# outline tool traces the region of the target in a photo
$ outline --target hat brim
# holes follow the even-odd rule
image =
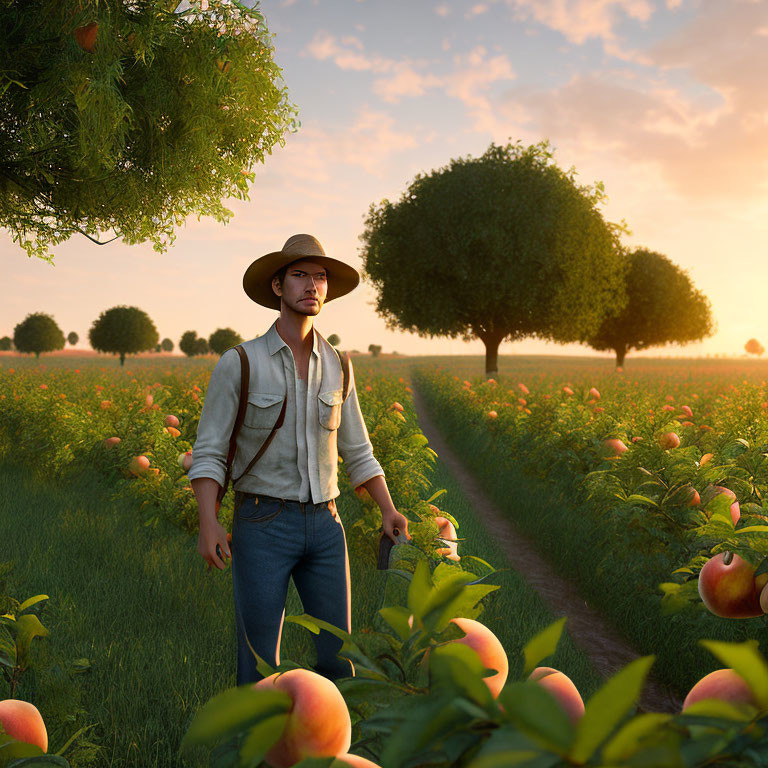
[[[243,289],[250,299],[263,306],[277,310],[281,310],[281,298],[273,292],[271,282],[272,276],[284,266],[297,261],[306,260],[315,262],[325,267],[328,275],[328,288],[325,303],[348,293],[355,289],[360,281],[360,275],[353,267],[341,261],[327,256],[286,254],[282,250],[267,254],[257,259],[248,266],[243,277]]]

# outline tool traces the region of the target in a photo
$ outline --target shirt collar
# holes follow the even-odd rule
[[[275,354],[280,348],[284,346],[288,347],[287,343],[281,337],[276,328],[277,318],[266,333],[268,350],[271,355]],[[313,345],[312,352],[319,360],[319,334],[313,326],[312,330],[313,336]]]

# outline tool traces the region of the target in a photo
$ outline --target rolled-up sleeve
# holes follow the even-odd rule
[[[373,454],[373,449],[363,417],[358,400],[353,369],[350,361],[350,378],[348,395],[342,406],[340,424],[337,437],[338,451],[343,460],[343,465],[353,487],[357,487],[378,475],[384,476],[384,472],[381,466]]]
[[[238,409],[240,393],[240,359],[237,351],[232,347],[222,355],[211,374],[197,430],[197,438],[192,450],[193,460],[188,475],[189,480],[205,477],[214,478],[223,488],[226,472],[226,461],[231,435]]]

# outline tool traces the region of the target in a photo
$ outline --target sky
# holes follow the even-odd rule
[[[0,336],[13,335],[13,327],[31,312],[50,312],[65,334],[76,331],[85,350],[89,328],[103,311],[119,304],[138,306],[149,314],[162,337],[177,341],[189,328],[206,337],[219,327],[232,327],[246,340],[266,332],[279,313],[254,303],[242,290],[242,275],[254,259],[280,248],[293,233],[315,235],[328,255],[361,270],[361,235],[369,206],[386,198],[395,203],[418,174],[428,174],[458,158],[479,158],[491,144],[550,142],[557,165],[575,168],[580,185],[603,181],[609,202],[598,207],[607,221],[625,220],[632,234],[621,236],[624,245],[658,250],[683,269],[710,302],[717,331],[703,342],[657,347],[631,356],[741,355],[750,336],[768,346],[765,287],[768,276],[768,58],[768,2],[764,0],[487,0],[483,2],[375,0],[283,0],[260,3],[291,104],[296,104],[301,127],[255,166],[249,201],[222,201],[235,214],[227,225],[191,214],[165,255],[154,252],[151,244],[128,246],[117,240],[99,247],[78,234],[53,249],[54,265],[28,257],[6,230],[0,230],[0,256],[4,287],[0,309]],[[404,354],[485,354],[484,343],[389,330],[376,312],[374,287],[362,281],[353,292],[324,306],[313,323],[322,336],[339,335],[341,349],[366,351],[370,343]],[[613,355],[581,345],[525,340],[501,342],[499,354]]]

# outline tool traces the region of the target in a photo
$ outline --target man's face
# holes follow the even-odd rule
[[[318,314],[325,300],[327,293],[327,274],[325,268],[319,264],[310,260],[302,260],[291,264],[286,272],[281,293],[277,279],[273,283],[273,289],[275,293],[282,296],[282,300],[287,307],[300,314],[314,316]],[[309,301],[310,297],[316,301]]]

